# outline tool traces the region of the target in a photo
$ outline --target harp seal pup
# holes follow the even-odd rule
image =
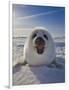
[[[30,65],[35,66],[38,65],[36,66],[41,65],[45,65],[50,66],[51,64],[55,64],[56,65],[55,59],[56,57],[55,47],[53,39],[51,35],[48,31],[48,30],[42,27],[37,27],[32,30],[34,31],[32,31],[27,39],[27,40],[24,46],[24,53],[23,51],[24,55],[23,58],[25,63],[28,63]]]

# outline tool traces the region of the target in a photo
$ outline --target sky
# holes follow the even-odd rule
[[[63,7],[59,7],[45,6],[41,6],[29,5],[17,4],[13,4],[12,9],[12,14],[13,24],[12,22],[13,32],[21,33],[19,32],[23,30],[27,33],[30,31],[31,31],[32,28],[37,27],[43,27],[47,28],[52,35],[53,37],[60,36],[64,36],[65,34],[65,8]]]

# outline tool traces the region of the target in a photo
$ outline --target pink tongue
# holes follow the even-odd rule
[[[40,50],[44,49],[44,45],[40,44],[37,44],[35,47],[39,50]]]
[[[38,49],[42,49],[43,47],[44,46],[40,45],[39,44]]]
[[[40,54],[42,54],[44,50],[43,47],[39,47],[38,49],[37,47],[37,52]]]

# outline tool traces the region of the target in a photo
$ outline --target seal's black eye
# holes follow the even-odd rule
[[[44,37],[48,40],[48,38],[44,33]]]
[[[36,34],[35,34],[31,37],[34,38],[36,37]]]

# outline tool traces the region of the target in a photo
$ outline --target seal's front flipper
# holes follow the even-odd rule
[[[26,65],[27,63],[27,61],[24,61],[22,64],[22,65]]]
[[[52,68],[56,67],[55,64],[51,64],[47,65],[47,67]]]
[[[56,68],[63,68],[64,66],[64,65],[60,63],[56,63],[58,62],[54,60],[52,63],[53,64],[54,64]]]
[[[56,63],[56,68],[61,68],[62,69],[64,67],[63,64],[60,64]]]
[[[19,65],[26,65],[27,63],[27,61],[25,60],[22,62],[18,62]]]
[[[26,59],[24,62],[18,64],[22,65],[26,65],[27,63]]]

